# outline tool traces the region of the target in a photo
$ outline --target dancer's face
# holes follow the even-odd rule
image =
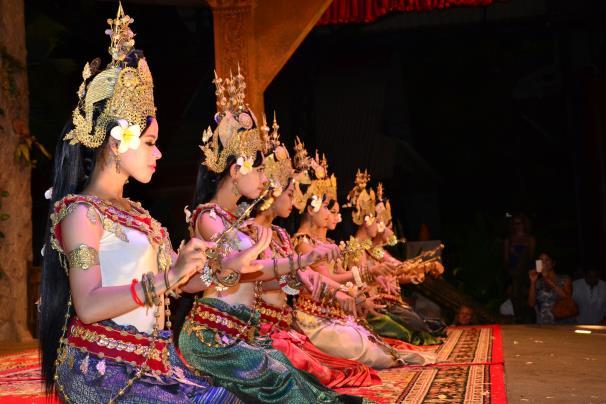
[[[341,220],[340,209],[338,202],[335,201],[333,205],[330,210],[330,215],[328,221],[328,229],[333,231]]]
[[[149,183],[156,170],[157,161],[162,155],[156,144],[158,140],[159,132],[158,122],[155,118],[151,118],[150,122],[145,130],[140,137],[140,146],[136,149],[128,149],[126,152],[118,154],[117,147],[119,142],[112,138],[110,139],[113,156],[118,155],[120,159],[119,163],[120,171],[142,183]]]
[[[323,201],[318,211],[314,212],[312,206],[308,206],[307,211],[308,215],[310,218],[313,225],[317,227],[324,228],[328,227],[328,222],[330,214],[330,210],[328,208],[328,201]]]
[[[237,164],[233,164],[230,168],[230,174],[233,179],[234,185],[239,194],[249,199],[254,199],[258,197],[264,189],[265,184],[268,180],[264,172],[264,166],[263,163],[258,166],[253,168],[245,174],[240,173],[240,168]]]
[[[367,233],[370,238],[374,238],[376,237],[378,233],[377,222],[375,219],[372,223],[373,224],[364,223],[363,226],[365,226],[366,230]]]
[[[277,217],[283,218],[287,218],[291,214],[293,207],[294,184],[291,180],[288,188],[281,193],[273,202],[272,207]]]

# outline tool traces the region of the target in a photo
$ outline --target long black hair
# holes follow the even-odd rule
[[[236,163],[237,157],[233,155],[227,156],[225,168],[221,173],[216,173],[210,170],[201,162],[199,166],[191,207],[192,211],[201,204],[208,203],[215,195],[221,182],[228,176],[232,165]],[[187,315],[192,309],[195,298],[195,294],[188,294],[184,293],[178,302],[174,317],[172,320],[174,340],[175,344],[178,345],[179,336]],[[257,167],[261,165],[263,161],[263,153],[257,150],[253,167]]]
[[[49,217],[45,229],[40,292],[39,321],[38,319],[39,342],[42,355],[42,374],[47,394],[52,394],[54,390],[55,363],[57,358],[63,326],[67,316],[71,317],[74,313],[73,307],[67,313],[67,307],[70,296],[69,279],[60,261],[59,253],[52,248],[50,240],[51,224],[50,216],[53,212],[55,203],[68,195],[81,193],[88,185],[96,165],[102,162],[108,142],[110,128],[116,125],[116,121],[107,123],[105,140],[102,145],[95,149],[88,148],[79,143],[73,145],[63,140],[64,136],[74,128],[71,119],[63,129],[56,145],[54,162],[52,174],[52,192],[49,209]],[[126,65],[136,67],[139,59],[143,57],[142,51],[135,50],[126,58]],[[94,105],[93,119],[94,123],[105,107],[107,101],[103,100]]]
[[[50,216],[53,212],[55,203],[67,195],[80,193],[88,185],[100,154],[107,142],[107,136],[103,145],[96,150],[88,148],[80,144],[72,145],[62,139],[73,127],[70,121],[64,128],[56,146],[54,165],[52,175],[52,193],[49,209],[49,217],[45,230],[44,254],[42,260],[42,274],[40,290],[40,309],[38,325],[39,335],[39,342],[42,354],[42,372],[47,393],[51,393],[54,388],[54,382],[55,362],[66,315],[73,316],[73,308],[67,313],[67,306],[70,295],[69,280],[60,262],[59,253],[52,248],[50,241],[51,223]]]

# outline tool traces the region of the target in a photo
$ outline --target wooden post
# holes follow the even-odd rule
[[[228,75],[231,69],[234,73],[239,63],[247,84],[247,102],[259,118],[264,111],[263,93],[320,18],[333,0],[280,0],[208,0],[207,2],[212,9],[214,29],[215,63],[217,73],[222,77]]]
[[[32,235],[30,178],[31,170],[28,163],[16,160],[16,151],[22,140],[29,136],[28,127],[28,89],[26,61],[24,10],[23,0],[0,1],[0,192],[6,193],[1,199],[0,214],[4,220],[0,221],[0,230],[4,236],[0,241],[0,341],[24,341],[32,338],[27,329],[27,268],[32,259]]]

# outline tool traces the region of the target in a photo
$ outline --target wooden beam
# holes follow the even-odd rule
[[[256,53],[258,64],[257,78],[259,87],[264,91],[284,66],[330,5],[333,0],[280,1],[268,0],[258,0],[258,5],[255,11],[254,19],[255,29]]]
[[[215,54],[215,64],[218,74],[223,76],[236,69],[239,63],[246,78],[248,87],[247,101],[258,116],[264,111],[263,94],[267,87],[283,67],[304,39],[308,35],[331,2],[331,0],[280,0],[207,0],[213,14]]]

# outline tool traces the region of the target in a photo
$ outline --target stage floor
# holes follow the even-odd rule
[[[606,403],[606,327],[593,327],[590,334],[577,334],[574,330],[590,330],[590,327],[562,326],[511,325],[502,327],[507,396],[509,403]]]
[[[404,368],[380,372],[385,382],[382,386],[366,389],[343,389],[348,392],[362,394],[380,403],[396,402],[401,403],[445,403],[456,402],[501,403],[505,402],[504,394],[498,394],[504,359],[507,401],[511,403],[606,403],[606,384],[603,380],[606,369],[606,327],[592,328],[590,334],[574,333],[578,329],[590,330],[586,327],[562,326],[541,327],[533,325],[510,325],[500,327],[481,327],[451,329],[449,341],[438,352],[442,363],[432,368]],[[14,356],[14,365],[1,364],[15,369],[9,373],[0,372],[0,402],[44,402],[39,391],[39,372],[36,361],[37,356],[30,343],[22,344],[0,344],[0,352],[6,361],[8,353],[27,352]]]

